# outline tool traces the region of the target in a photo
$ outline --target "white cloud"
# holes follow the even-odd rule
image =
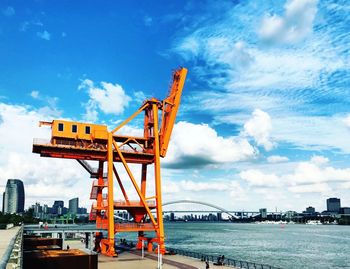
[[[274,145],[272,141],[271,140],[270,135],[272,128],[271,118],[270,118],[269,114],[259,109],[257,109],[252,113],[252,118],[247,121],[244,125],[244,134],[248,136],[253,137],[256,142],[259,146],[263,146],[267,151],[272,149]]]
[[[162,187],[162,192],[165,194],[170,194],[179,193],[181,190],[178,183],[177,182],[169,181],[164,181]]]
[[[350,128],[350,115],[347,115],[347,117],[343,119],[344,124],[349,128]]]
[[[349,130],[345,125],[342,117],[336,115],[334,116],[287,116],[283,117],[276,115],[273,120],[274,126],[271,135],[275,141],[286,141],[295,145],[302,149],[313,150],[317,149],[318,150],[322,149],[333,150],[337,149],[348,154],[350,151],[350,145],[348,142]]]
[[[232,205],[237,206],[237,202],[245,201],[249,200],[246,191],[240,184],[238,181],[222,180],[215,179],[213,180],[204,182],[202,181],[187,180],[175,181],[165,181],[163,185],[163,193],[168,194],[176,194],[177,199],[182,199],[204,201],[208,201],[209,198],[215,204],[221,204],[225,209],[230,209]],[[168,199],[174,200],[173,197]]]
[[[93,101],[89,100],[85,105],[85,109],[84,120],[88,121],[89,122],[97,122],[98,118],[98,115],[97,106]]]
[[[42,32],[37,32],[37,36],[42,39],[49,41],[51,38],[51,34],[47,31],[46,30]]]
[[[134,95],[135,102],[140,103],[140,104],[144,102],[147,98],[143,91],[136,91],[135,90]]]
[[[269,165],[264,165],[259,168],[242,170],[239,174],[240,178],[248,183],[249,186],[255,188],[269,188],[273,187],[277,190],[283,189],[287,189],[291,192],[312,193],[320,193],[323,195],[331,195],[348,187],[350,182],[350,168],[338,168],[334,167],[329,164],[329,159],[323,156],[312,156],[310,160],[296,163],[282,163],[278,164],[274,162],[273,166]]]
[[[185,168],[205,165],[219,163],[227,163],[241,161],[251,159],[255,157],[257,153],[255,149],[249,143],[246,139],[238,137],[228,137],[226,138],[219,136],[215,130],[205,124],[195,124],[183,121],[181,121],[175,125],[170,144],[168,154],[163,162],[167,167],[180,168]]]
[[[250,186],[261,187],[277,187],[279,184],[279,179],[276,175],[272,174],[266,174],[258,170],[254,169],[250,169],[248,170],[242,171],[239,175],[243,180],[247,181]]]
[[[8,7],[2,10],[2,13],[6,16],[10,17],[14,15],[15,14],[15,10],[12,6],[8,6]]]
[[[322,156],[313,156],[309,162],[302,162],[298,163],[293,173],[283,176],[286,181],[293,185],[317,184],[321,183],[338,182],[345,182],[350,181],[350,168],[335,168],[331,166],[324,166],[329,160]]]
[[[121,129],[120,128],[116,134],[121,135],[136,137],[143,137],[144,133],[144,129],[139,127],[137,127],[130,125],[124,125]],[[111,126],[111,130],[118,126],[118,124]]]
[[[90,121],[97,121],[98,113],[97,109],[101,110],[104,114],[112,114],[119,115],[123,113],[125,108],[127,107],[131,99],[125,92],[123,88],[118,84],[114,84],[106,82],[100,82],[101,87],[95,86],[93,81],[88,79],[84,79],[77,89],[86,89],[89,95],[90,99],[86,104],[86,113],[85,118]]]
[[[283,17],[274,14],[265,16],[262,22],[261,28],[259,30],[259,34],[265,41],[280,42],[291,43],[296,42],[304,38],[312,32],[313,24],[317,11],[317,6],[318,0],[293,0],[291,1],[287,1],[285,5],[285,13]]]
[[[260,98],[266,98],[277,99],[280,94],[285,102],[295,101],[293,93],[287,92],[292,89],[316,87],[325,82],[319,77],[345,67],[348,60],[342,54],[343,49],[338,51],[339,47],[330,45],[332,41],[324,30],[318,30],[305,44],[301,43],[296,46],[277,46],[267,47],[256,41],[251,42],[252,30],[258,22],[255,18],[261,16],[261,10],[270,9],[270,4],[257,6],[248,1],[247,6],[234,6],[230,10],[224,5],[218,9],[222,8],[222,16],[215,22],[195,24],[184,32],[183,38],[176,38],[175,50],[187,59],[196,59],[196,68],[192,70],[195,75],[210,85],[226,89],[230,93],[239,92],[243,99],[250,95],[255,99],[256,107],[265,108],[258,105]],[[268,31],[273,33],[280,32],[286,32],[287,40],[297,40],[308,34],[312,29],[316,14],[318,0],[294,0],[285,2],[285,16],[269,15],[265,18],[271,18],[272,22],[267,19],[273,29]],[[243,91],[248,88],[257,90],[259,92]],[[291,100],[282,97],[286,95],[291,95]],[[222,93],[221,99],[226,99],[227,95]],[[261,93],[262,88],[267,89],[267,93]],[[243,19],[247,22],[242,24],[242,13],[244,13]],[[205,63],[203,65],[199,64],[202,59]],[[271,5],[278,6],[280,2]],[[233,26],[233,21],[238,22]],[[283,31],[287,27],[289,31]],[[241,103],[239,99],[236,103]]]
[[[345,153],[350,153],[350,143],[348,143],[349,129],[344,121],[344,115],[322,116],[313,116],[293,115],[282,113],[273,113],[273,127],[270,134],[270,139],[279,144],[288,143],[299,149],[311,151],[316,150],[330,150]],[[244,113],[230,114],[228,113],[226,116],[218,115],[214,118],[216,123],[228,123],[236,125],[243,125],[249,119],[249,115]],[[215,103],[218,103],[217,107],[226,107],[234,98],[228,96],[221,104],[219,99],[215,96],[212,101],[196,99],[195,101],[200,102],[200,107],[205,107],[217,113]],[[255,103],[250,104],[248,100],[247,106],[249,107]],[[279,106],[276,104],[271,104],[267,106]],[[247,102],[245,97],[242,101]],[[239,105],[238,109],[243,109]]]
[[[310,161],[310,162],[320,166],[321,165],[325,164],[329,162],[329,159],[323,156],[313,156]]]
[[[37,154],[32,153],[32,148],[33,138],[39,138],[50,139],[50,129],[45,127],[39,128],[38,123],[41,120],[51,121],[55,116],[55,114],[40,113],[40,109],[35,110],[29,107],[0,103],[0,134],[2,141],[0,148],[0,166],[1,182],[5,185],[8,178],[18,178],[24,181],[26,197],[26,207],[38,201],[43,202],[51,202],[55,199],[62,199],[66,200],[74,197],[79,196],[83,205],[88,205],[90,187],[88,181],[88,176],[78,164],[72,160],[66,160],[50,158],[42,158]],[[4,190],[0,188],[0,194]]]
[[[268,162],[271,163],[276,163],[285,162],[289,161],[289,158],[284,156],[274,155],[273,156],[269,156],[267,159]]]
[[[200,42],[196,36],[194,35],[190,35],[177,44],[175,50],[180,54],[187,60],[193,57],[199,56],[198,55],[202,48],[201,47]]]
[[[325,183],[314,183],[316,184],[302,185],[292,186],[288,188],[288,190],[294,193],[320,193],[324,194],[332,192],[331,191],[331,189],[329,185]]]
[[[205,47],[205,56],[211,64],[215,64],[218,61],[225,64],[229,65],[233,69],[238,69],[247,66],[252,60],[252,58],[248,51],[244,42],[239,41],[232,43],[232,40],[224,37],[211,37],[206,40]]]
[[[343,189],[350,189],[350,181],[348,182],[343,183],[339,186]]]
[[[179,184],[181,189],[185,191],[192,191],[196,192],[207,191],[225,191],[229,189],[227,182],[196,182],[189,180],[181,180]]]
[[[238,76],[234,73],[228,73],[229,79],[227,87],[232,89],[241,88],[250,88],[259,89],[263,88],[284,89],[294,89],[306,87],[313,87],[319,83],[319,75],[321,71],[331,72],[345,66],[342,60],[332,53],[325,55],[320,51],[316,55],[312,48],[306,48],[301,50],[289,49],[282,49],[276,48],[269,50],[264,50],[252,48],[246,51],[252,59],[252,63]]]
[[[38,99],[39,97],[39,91],[35,90],[33,90],[30,94],[31,97],[35,99]]]
[[[44,103],[44,106],[39,109],[38,112],[42,114],[45,114],[54,115],[57,117],[61,116],[62,112],[62,111],[57,108],[57,104],[59,100],[57,97],[55,97],[43,95],[38,91],[36,90],[32,90],[29,95],[34,99],[35,99]]]
[[[232,181],[230,185],[230,190],[229,188],[230,194],[230,199],[231,197],[232,201],[227,201],[226,205],[227,204],[234,204],[231,202],[233,202],[237,203],[234,205],[237,207],[238,202],[244,202],[249,200],[249,198],[245,188],[242,187],[239,182],[235,181]]]

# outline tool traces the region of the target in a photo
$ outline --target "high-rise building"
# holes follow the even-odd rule
[[[3,196],[2,205],[2,213],[4,213],[5,207],[5,192],[3,192]]]
[[[41,217],[42,209],[42,205],[41,207],[40,203],[36,203],[34,206],[34,217],[39,218]]]
[[[69,202],[69,212],[72,214],[78,214],[79,206],[79,199],[78,197],[76,198],[70,199]]]
[[[218,213],[217,214],[217,219],[218,221],[222,221],[222,213],[220,212]]]
[[[49,208],[47,204],[44,204],[43,211],[44,215],[45,214],[51,213],[49,211]]]
[[[261,216],[261,218],[266,219],[267,217],[267,209],[266,208],[262,208],[258,210],[260,211],[259,212]]]
[[[63,208],[64,206],[64,202],[60,200],[56,201],[54,201],[54,203],[52,207],[52,213],[58,215],[56,214],[61,215],[62,215]]]
[[[338,198],[331,198],[327,199],[327,211],[329,212],[338,213],[340,212],[341,202],[340,204],[340,199]]]
[[[24,186],[22,181],[18,179],[8,179],[6,186],[4,195],[3,200],[3,209],[4,213],[20,213],[24,212],[24,205],[25,199]]]

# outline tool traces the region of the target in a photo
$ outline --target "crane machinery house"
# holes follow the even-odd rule
[[[90,143],[92,147],[106,148],[108,137],[108,133],[107,126],[103,125],[76,122],[61,120],[54,120],[51,122],[40,122],[40,126],[45,125],[51,126],[52,133],[51,140],[52,145],[61,145],[82,146],[86,146]]]

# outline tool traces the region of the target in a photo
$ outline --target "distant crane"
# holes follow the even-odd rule
[[[52,131],[51,141],[47,142],[34,138],[33,153],[37,153],[44,157],[75,159],[90,173],[90,177],[97,179],[93,181],[90,198],[96,200],[91,207],[90,220],[96,220],[96,227],[108,230],[108,237],[103,239],[100,235],[95,238],[100,238],[101,252],[109,256],[115,256],[115,232],[138,232],[137,249],[142,248],[142,241],[147,241],[149,251],[153,250],[153,243],[159,244],[160,253],[165,253],[163,220],[162,211],[161,177],[160,170],[160,157],[165,157],[179,106],[183,88],[187,72],[187,68],[180,68],[173,73],[173,80],[169,95],[162,101],[155,98],[147,99],[140,108],[112,131],[108,131],[107,126],[94,124],[57,120],[50,122],[40,122],[40,126],[47,125],[51,127]],[[142,112],[144,112],[144,132],[143,137],[126,136],[118,134],[119,130]],[[140,200],[130,201],[114,162],[121,162]],[[154,164],[154,176],[155,188],[153,196],[146,196],[147,165]],[[133,223],[114,223],[114,210],[127,210],[133,218]],[[141,164],[141,176],[139,185],[128,164]],[[115,201],[113,193],[114,176],[125,199]],[[156,235],[154,238],[146,238],[144,231],[155,231]],[[87,161],[98,161],[98,169],[92,168]],[[105,163],[107,163],[107,175],[104,174]],[[155,210],[156,218],[152,214],[151,210]],[[159,114],[161,110],[161,119],[159,122]]]

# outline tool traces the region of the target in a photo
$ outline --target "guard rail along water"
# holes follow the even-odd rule
[[[12,238],[5,252],[1,258],[0,263],[0,269],[10,268],[13,269],[18,268],[22,268],[23,260],[23,225],[18,231],[16,235]]]
[[[265,264],[261,264],[253,262],[243,261],[225,257],[224,262],[224,266],[229,266],[234,268],[255,269],[282,269],[282,268],[269,265]],[[196,252],[171,248],[167,247],[167,251],[171,253],[194,258],[199,259],[203,261],[207,261],[215,263],[217,262],[217,256],[204,254]]]

